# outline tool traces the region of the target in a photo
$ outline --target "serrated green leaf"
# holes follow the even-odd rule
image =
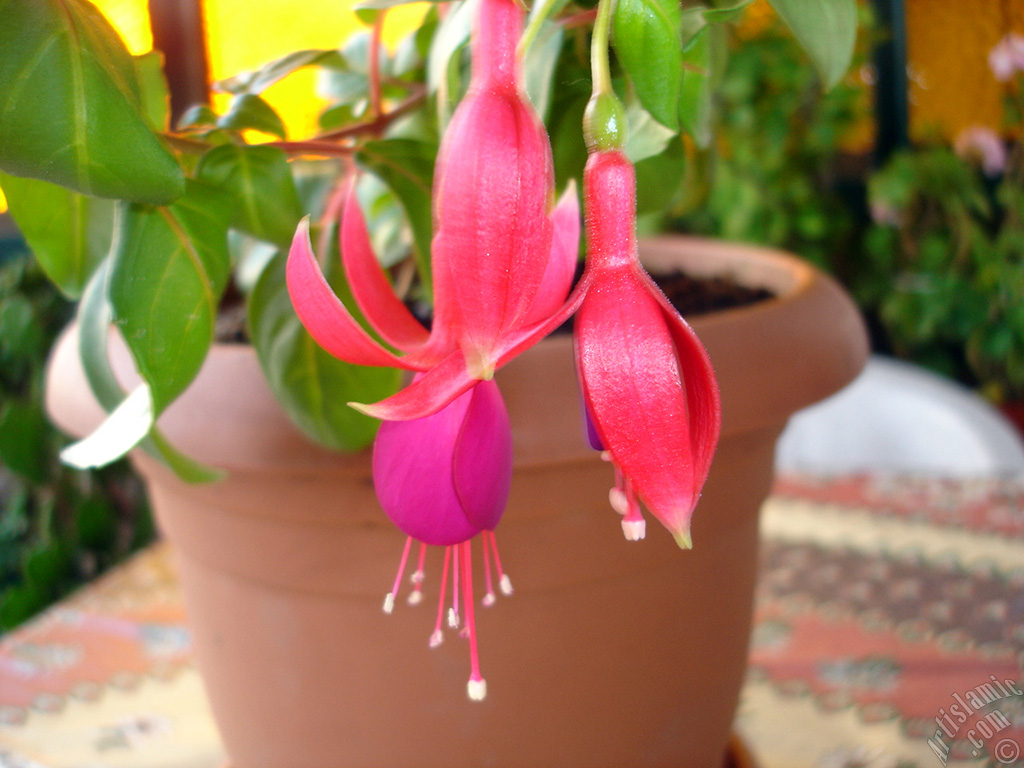
[[[694,140],[699,148],[707,148],[711,141],[711,98],[712,94],[711,79],[711,29],[705,26],[687,44],[683,50],[683,74],[678,105],[680,122],[683,128]]]
[[[164,59],[162,52],[154,50],[140,56],[134,57],[134,61],[143,109],[151,127],[158,131],[168,131],[170,120],[170,91],[163,71]]]
[[[283,151],[268,146],[245,146],[230,144],[214,148],[204,155],[196,169],[196,177],[231,195],[236,202],[231,222],[232,226],[257,238],[285,247],[290,243],[303,212],[300,204],[287,158]]]
[[[417,265],[424,288],[429,294],[432,284],[430,266],[430,252],[432,236],[431,201],[435,147],[428,143],[407,139],[388,139],[366,143],[357,156],[358,161],[385,182],[397,196],[406,212],[413,234]]]
[[[149,128],[142,112],[133,61],[121,40],[99,12],[85,0],[0,0],[0,169],[14,175],[40,179],[68,187],[85,194],[159,204],[173,200],[184,192],[184,175],[176,160]]]
[[[330,448],[351,451],[367,447],[373,438],[380,423],[357,412],[345,404],[351,401],[370,402],[378,400],[396,391],[400,381],[400,372],[393,369],[355,366],[333,358],[321,349],[305,331],[294,312],[287,291],[284,274],[286,259],[283,253],[268,264],[250,297],[249,320],[253,343],[270,386],[292,421],[312,439]]]
[[[276,136],[282,140],[286,139],[286,131],[283,121],[271,105],[257,95],[249,93],[245,93],[234,98],[228,113],[217,120],[217,126],[223,129],[239,131],[249,129],[253,129]]]
[[[0,174],[0,183],[7,196],[10,212],[46,275],[67,297],[76,298],[80,295],[91,273],[110,248],[113,223],[113,201],[83,195],[61,186],[43,181]]]
[[[109,295],[116,321],[133,355],[141,376],[151,386],[155,413],[159,413],[194,379],[212,342],[217,305],[229,274],[227,231],[232,212],[231,200],[203,183],[190,181],[185,195],[168,208],[128,207],[124,214],[111,268]]]
[[[677,0],[619,0],[615,8],[613,19],[614,48],[622,65],[633,84],[642,104],[659,122],[672,129],[678,126],[678,104],[682,74],[681,13]]]
[[[769,0],[775,11],[787,25],[808,54],[821,75],[825,88],[829,89],[839,82],[849,67],[852,59],[857,30],[857,0]]]

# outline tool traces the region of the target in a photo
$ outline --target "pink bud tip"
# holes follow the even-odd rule
[[[622,521],[622,528],[625,539],[629,541],[638,541],[645,539],[646,527],[646,522],[643,518],[635,519],[624,518]]]
[[[470,678],[467,684],[467,693],[470,700],[477,701],[483,701],[486,697],[487,690],[486,681],[479,677],[475,676]]]
[[[618,487],[614,487],[609,490],[609,502],[614,511],[621,515],[626,515],[629,510],[629,504],[625,492]]]

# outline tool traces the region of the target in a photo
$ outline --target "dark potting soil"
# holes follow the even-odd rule
[[[716,311],[750,305],[774,297],[766,288],[754,288],[741,285],[726,277],[694,277],[681,272],[671,274],[655,275],[654,279],[673,305],[686,319]],[[249,343],[245,306],[241,303],[221,308],[215,332],[217,341],[229,343]],[[414,314],[429,327],[429,317],[423,317],[423,307],[413,307]],[[571,320],[558,329],[554,333],[571,332],[572,324]]]

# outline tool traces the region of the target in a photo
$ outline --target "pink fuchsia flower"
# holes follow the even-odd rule
[[[364,331],[330,290],[313,256],[306,223],[299,226],[288,260],[288,285],[294,306],[305,327],[326,351],[356,364],[399,367],[424,372],[410,387],[375,405],[354,405],[368,414],[386,420],[407,420],[432,414],[549,332],[569,313],[560,309],[571,284],[579,236],[579,211],[574,188],[568,189],[552,212],[554,184],[550,146],[544,128],[523,92],[516,51],[524,14],[515,0],[481,0],[473,41],[473,73],[469,91],[457,109],[443,139],[435,170],[432,258],[435,294],[433,327],[429,335],[398,301],[373,255],[358,202],[350,195],[343,214],[341,243],[344,265],[358,305],[375,331],[402,354],[392,353]]]
[[[486,696],[486,684],[481,675],[477,647],[470,540],[481,533],[486,587],[483,605],[491,605],[496,601],[491,572],[492,555],[498,572],[500,591],[509,596],[512,592],[511,582],[501,568],[494,531],[504,511],[509,494],[512,471],[512,439],[508,415],[498,388],[493,381],[480,382],[434,414],[416,420],[384,422],[378,434],[373,452],[373,475],[376,493],[387,516],[408,536],[392,590],[385,598],[384,611],[392,613],[414,539],[420,542],[418,564],[411,578],[413,587],[407,601],[414,605],[421,602],[427,544],[445,547],[436,625],[429,644],[434,648],[443,641],[442,625],[450,568],[454,575],[448,623],[453,629],[463,625],[462,634],[470,641],[471,673],[467,689],[471,699],[480,700]],[[460,590],[465,617],[460,619]]]
[[[1004,141],[998,134],[990,128],[982,126],[973,126],[959,133],[954,143],[954,148],[957,154],[966,159],[978,161],[986,175],[992,177],[1000,175],[1005,169],[1008,159],[1008,155]]]
[[[708,473],[720,431],[720,399],[717,385],[708,355],[688,324],[682,319],[639,264],[635,230],[635,173],[632,165],[621,151],[592,152],[585,170],[584,185],[588,246],[585,296],[575,321],[576,360],[584,401],[598,439],[616,469],[617,482],[611,496],[613,505],[623,516],[623,529],[627,539],[643,539],[645,528],[639,501],[672,533],[680,547],[690,548],[690,519]]]
[[[988,59],[989,66],[995,78],[1001,82],[1008,82],[1018,72],[1024,72],[1024,37],[1014,33],[1009,33],[990,51]]]

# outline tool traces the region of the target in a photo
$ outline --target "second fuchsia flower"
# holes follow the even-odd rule
[[[611,496],[613,505],[623,516],[623,530],[628,539],[644,538],[644,525],[637,497],[673,535],[681,548],[691,547],[690,520],[710,467],[720,430],[720,398],[712,366],[700,341],[639,264],[635,229],[635,171],[621,150],[592,152],[585,170],[584,181],[588,251],[585,278],[586,294],[576,318],[575,337],[576,360],[586,407],[597,436],[615,467],[617,484]]]

